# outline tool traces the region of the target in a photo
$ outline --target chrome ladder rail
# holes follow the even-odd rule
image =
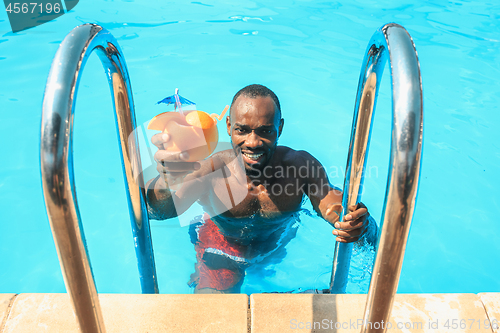
[[[73,168],[73,157],[72,148],[74,111],[79,82],[85,63],[95,49],[106,72],[112,94],[121,148],[120,151],[125,179],[127,195],[142,288],[143,293],[158,293],[158,289],[148,216],[145,200],[145,193],[141,170],[141,164],[137,136],[135,132],[136,124],[130,81],[124,58],[116,40],[108,31],[97,25],[87,24],[74,28],[63,40],[53,60],[44,93],[41,133],[41,146],[40,151],[42,184],[46,207],[62,270],[67,291],[70,295],[82,332],[105,332],[99,301],[91,268],[77,202]]]
[[[392,136],[388,177],[380,230],[380,234],[364,318],[364,326],[362,332],[384,332],[384,329],[369,328],[365,323],[388,322],[398,284],[407,240],[416,200],[421,162],[423,130],[423,109],[421,77],[417,53],[411,37],[403,27],[397,24],[391,23],[383,26],[374,33],[365,54],[359,79],[343,193],[343,210],[341,218],[347,213],[347,207],[358,203],[360,200],[371,132],[371,125],[374,113],[378,91],[386,60],[389,59],[392,88],[392,111],[393,115]],[[352,244],[336,243],[332,275],[331,292],[336,293],[344,293],[347,278],[352,248]]]

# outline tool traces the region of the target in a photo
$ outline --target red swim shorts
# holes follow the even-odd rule
[[[203,223],[192,224],[190,230],[193,242],[195,246],[197,260],[195,273],[191,275],[190,286],[197,286],[198,289],[206,288],[210,288],[222,291],[227,291],[232,289],[243,280],[244,270],[249,262],[244,257],[246,247],[231,243],[221,234],[219,229],[215,223],[205,214]]]

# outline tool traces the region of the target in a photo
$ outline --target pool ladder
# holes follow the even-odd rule
[[[125,62],[117,42],[110,33],[98,25],[86,24],[73,29],[62,42],[52,63],[44,95],[41,134],[41,170],[43,191],[48,215],[66,285],[82,332],[105,332],[100,306],[90,264],[76,197],[73,170],[72,141],[74,109],[79,81],[86,61],[92,52],[96,51],[105,69],[113,98],[129,207],[143,293],[158,293],[156,274],[141,168],[131,87]],[[344,189],[343,207],[359,202],[366,160],[367,147],[370,137],[371,123],[380,81],[386,58],[390,58],[393,98],[393,122],[390,166],[380,239],[365,314],[365,320],[375,322],[388,319],[397,287],[406,242],[417,193],[422,139],[422,92],[418,61],[412,40],[404,28],[396,24],[388,24],[379,29],[374,35],[367,49],[359,82]],[[331,290],[343,292],[345,288],[352,248],[351,244],[336,244],[332,274]],[[363,328],[363,332],[372,332],[368,329]]]
[[[97,25],[86,24],[74,28],[63,40],[53,60],[44,94],[41,133],[41,165],[42,183],[46,207],[60,262],[66,287],[72,301],[82,332],[105,332],[99,301],[91,268],[77,202],[73,168],[72,140],[73,134],[73,122],[78,85],[87,59],[95,49],[105,69],[111,91],[121,149],[120,150],[125,181],[142,291],[144,293],[158,293],[158,289],[143,179],[141,173],[142,169],[138,146],[133,98],[126,64],[116,40],[108,31]]]
[[[364,324],[362,332],[383,332],[383,329],[376,329],[366,323],[381,323],[389,320],[395,293],[396,293],[407,240],[416,200],[421,163],[423,124],[423,106],[421,77],[417,53],[411,37],[403,27],[397,24],[391,23],[383,26],[375,32],[368,45],[362,65],[362,69],[359,78],[343,192],[341,219],[348,212],[347,207],[359,203],[361,196],[373,118],[377,96],[385,64],[389,60],[392,89],[392,137],[388,176],[376,256],[363,320]],[[330,288],[330,293],[345,293],[353,243],[336,243],[334,255]]]

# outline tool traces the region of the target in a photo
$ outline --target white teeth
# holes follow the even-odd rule
[[[244,155],[253,160],[257,160],[264,154],[262,153],[258,154],[254,154],[244,153]]]

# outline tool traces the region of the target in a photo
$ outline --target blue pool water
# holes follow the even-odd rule
[[[342,186],[358,77],[366,46],[373,32],[384,23],[395,22],[404,25],[414,39],[420,60],[424,93],[424,150],[419,193],[398,290],[403,293],[474,292],[500,292],[499,196],[500,148],[498,137],[500,90],[500,7],[492,2],[448,1],[399,1],[356,2],[280,1],[269,2],[206,0],[199,2],[125,1],[82,1],[69,13],[50,23],[15,34],[11,33],[6,13],[0,9],[0,136],[1,140],[0,191],[0,292],[65,292],[64,285],[42,197],[39,160],[40,118],[43,92],[51,62],[60,42],[73,27],[86,22],[101,24],[116,37],[124,53],[131,79],[138,123],[143,124],[166,108],[154,104],[179,87],[182,95],[197,102],[198,110],[219,113],[241,87],[251,83],[261,83],[273,89],[280,98],[286,125],[279,144],[309,151],[328,169],[332,184]],[[140,289],[108,85],[98,58],[94,55],[89,59],[79,88],[75,122],[74,153],[78,198],[98,292],[140,293]],[[302,214],[297,235],[287,247],[288,256],[281,262],[249,271],[243,292],[280,291],[327,287],[334,245],[330,227],[319,219]],[[186,228],[173,221],[151,221],[160,291],[164,293],[190,293],[186,283],[194,268],[195,254]],[[390,84],[387,67],[378,100],[363,199],[376,219],[380,220],[386,180],[390,139]],[[371,254],[362,251],[351,276],[350,292],[366,288],[365,265]],[[227,140],[221,127],[221,140]]]

